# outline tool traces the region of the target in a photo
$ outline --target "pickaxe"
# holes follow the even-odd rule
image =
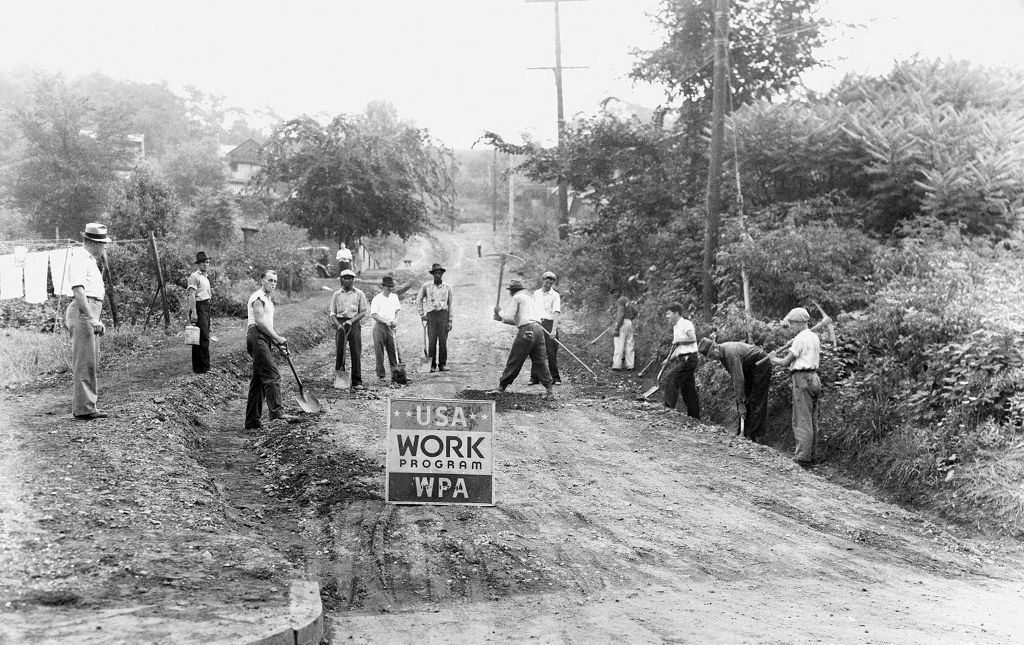
[[[503,279],[504,268],[507,261],[510,258],[517,260],[522,263],[526,263],[524,259],[516,255],[509,253],[493,253],[483,256],[486,257],[501,257],[498,285],[495,308],[500,306],[501,291]]]
[[[607,333],[613,329],[614,325],[611,325],[603,331],[595,338],[593,340],[589,341],[588,345],[592,345],[594,344]]]
[[[823,317],[821,321],[810,328],[810,331],[815,332],[827,327],[830,333],[830,337],[833,343],[833,347],[837,347],[837,338],[834,329],[834,322],[832,318],[826,314],[817,302],[810,301],[816,307]],[[773,354],[778,354],[788,349],[792,344],[793,340],[791,339],[782,346],[770,353]],[[760,365],[771,359],[767,356],[756,363]]]

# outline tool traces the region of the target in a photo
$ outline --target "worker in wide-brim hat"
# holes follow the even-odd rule
[[[376,375],[380,381],[386,381],[386,376],[384,357],[386,353],[389,366],[393,374],[398,363],[395,338],[401,307],[400,299],[393,291],[395,282],[392,276],[384,276],[381,281],[381,291],[372,298],[370,305],[370,317],[374,320],[373,331],[373,342],[376,365]]]
[[[431,362],[430,372],[447,371],[448,356],[447,339],[453,325],[453,288],[442,278],[446,270],[440,263],[433,263],[429,271],[434,279],[423,284],[417,294],[416,305],[427,333],[427,352]]]
[[[190,324],[196,324],[200,331],[198,345],[192,345],[192,368],[194,373],[206,373],[210,368],[210,354],[209,350],[210,338],[212,290],[208,274],[210,259],[204,251],[198,251],[195,258],[196,270],[187,278],[187,318]]]
[[[533,299],[539,311],[540,323],[546,332],[545,339],[548,369],[554,385],[560,385],[561,381],[558,366],[558,345],[557,341],[559,321],[561,313],[561,301],[559,292],[553,288],[558,276],[553,271],[545,271],[542,275],[542,286],[533,292]],[[532,370],[530,384],[536,384],[540,382],[540,375],[536,370]]]
[[[769,355],[773,364],[788,368],[790,373],[792,394],[792,428],[796,443],[794,459],[801,466],[807,468],[813,466],[818,428],[818,409],[821,384],[818,373],[820,357],[820,339],[808,326],[811,317],[805,308],[797,307],[790,310],[782,320],[782,325],[788,328],[795,334],[791,345],[786,354],[780,357],[773,353]]]
[[[492,394],[504,393],[518,375],[527,357],[531,359],[531,372],[537,374],[539,382],[546,388],[545,399],[553,399],[552,379],[547,362],[546,344],[544,330],[540,323],[540,313],[531,295],[526,291],[522,281],[513,278],[507,287],[513,298],[508,309],[504,310],[496,305],[494,309],[494,320],[516,327],[517,333],[511,348],[497,388],[488,392]]]
[[[72,410],[74,417],[79,420],[89,420],[108,417],[106,413],[98,409],[98,381],[97,377],[100,351],[100,337],[106,329],[100,318],[105,291],[101,269],[96,261],[102,257],[110,240],[106,226],[100,223],[87,223],[82,232],[83,247],[72,250],[68,265],[68,275],[73,297],[65,312],[65,325],[71,334],[73,399]]]

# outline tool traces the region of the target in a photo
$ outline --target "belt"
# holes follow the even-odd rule
[[[803,368],[799,369],[791,369],[789,373],[807,373],[818,372],[817,368]]]
[[[526,321],[522,323],[518,326],[518,328],[522,328],[530,325],[539,324],[537,321],[531,321]]]
[[[86,296],[87,299],[92,301],[99,302],[103,303],[103,299],[91,296]]]

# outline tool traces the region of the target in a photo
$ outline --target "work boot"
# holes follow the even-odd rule
[[[85,421],[97,419],[107,418],[110,416],[106,413],[97,410],[93,412],[85,414],[74,415],[75,419],[80,420],[85,420]]]
[[[551,401],[555,400],[555,395],[553,390],[549,387],[546,391],[544,395],[542,395],[542,400]]]
[[[506,390],[502,387],[498,387],[490,390],[485,391],[484,394],[493,395],[497,395],[504,394]]]
[[[302,420],[298,417],[293,415],[282,413],[282,414],[270,417],[273,420],[280,420],[290,424],[297,423]]]

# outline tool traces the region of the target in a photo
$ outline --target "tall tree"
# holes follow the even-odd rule
[[[72,92],[61,76],[37,78],[26,102],[13,108],[10,117],[21,138],[22,152],[3,175],[11,203],[27,215],[34,229],[40,234],[52,235],[56,228],[65,233],[78,230],[85,223],[96,218],[104,208],[109,190],[116,180],[115,169],[128,155],[123,146],[123,115],[113,109],[95,109],[88,100]]]
[[[109,203],[110,223],[117,236],[126,239],[147,237],[152,232],[158,237],[164,237],[180,228],[176,219],[180,208],[171,186],[161,177],[146,165],[138,165],[132,171],[129,176],[119,181],[114,190]]]
[[[392,106],[374,102],[364,115],[338,115],[325,127],[308,117],[291,120],[277,127],[263,148],[265,166],[257,181],[263,191],[287,195],[279,206],[278,215],[288,223],[307,229],[312,236],[350,242],[357,237],[394,234],[406,238],[425,229],[431,222],[446,222],[454,204],[453,157],[451,151],[434,140],[427,131],[399,121]]]

